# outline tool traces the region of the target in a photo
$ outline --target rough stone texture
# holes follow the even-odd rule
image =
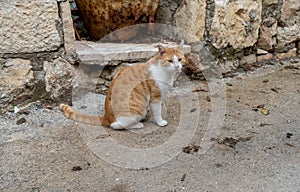
[[[289,45],[291,46],[287,47],[288,45],[296,41],[300,40],[300,26],[298,25],[292,25],[294,26],[286,27],[278,27],[277,32],[277,39],[278,43],[277,45],[277,49],[279,52],[287,50],[285,49],[287,48],[291,48],[295,45]],[[300,22],[299,23],[300,25]]]
[[[271,5],[279,3],[278,2],[278,0],[263,0],[263,4],[266,5]]]
[[[258,56],[257,57],[257,62],[266,61],[264,60],[269,60],[273,59],[273,55],[269,53],[264,55]]]
[[[85,41],[77,41],[76,46],[77,54],[81,62],[86,64],[115,65],[119,65],[120,63],[132,61],[141,61],[146,60],[156,54],[158,50],[155,46],[157,44],[125,44],[103,43],[96,43]],[[183,45],[183,53],[187,53],[191,52],[191,46],[187,45]],[[167,47],[177,47],[178,45],[174,43],[162,44]]]
[[[269,1],[263,0],[262,15],[262,24],[263,24],[268,27],[271,27],[273,24],[278,22],[280,18],[281,11],[280,9],[282,4],[282,0],[277,0],[277,2],[270,0],[272,1]]]
[[[240,64],[252,64],[256,62],[256,55],[255,54],[252,54],[245,56],[241,59]]]
[[[175,13],[179,5],[181,4],[182,0],[160,0],[160,2],[159,6],[157,10],[156,19],[155,17],[157,23],[161,23],[169,25],[172,25],[173,23],[173,16]]]
[[[278,48],[281,49],[281,47],[285,47],[289,44],[296,41],[300,40],[300,1],[298,0],[285,0],[283,3],[281,10],[281,19],[280,17],[281,26],[277,28],[277,30]]]
[[[260,37],[259,37],[257,46],[262,49],[269,50],[273,49],[272,48],[272,36],[270,28],[266,27],[268,26],[262,25],[260,29]]]
[[[108,34],[112,31],[125,27],[139,23],[142,16],[150,16],[154,17],[155,13],[159,4],[159,0],[140,0],[132,1],[126,0],[118,1],[96,0],[91,1],[81,0],[75,0],[78,7],[83,20],[84,25],[92,38],[98,39],[102,38]]]
[[[200,65],[201,59],[199,55],[200,54],[195,53],[191,53],[186,56],[186,60],[185,64],[183,68],[183,72],[186,74],[196,74],[201,72],[201,67]]]
[[[247,47],[253,46],[257,42],[259,29],[261,21],[262,0],[252,1],[243,0],[239,1],[233,1],[219,0],[215,2],[215,12],[212,24],[210,33],[214,40],[213,45],[217,48],[223,48],[229,45],[236,49],[241,49]]]
[[[72,84],[72,80],[75,75],[74,69],[66,60],[62,58],[58,58],[52,62],[44,61],[45,80],[46,84],[46,91],[50,93],[50,97],[55,101],[63,101],[68,103],[71,104]]]
[[[30,1],[18,0],[12,1],[0,1],[0,53],[28,53],[48,51],[53,51],[58,49],[62,43],[57,26],[60,20],[59,18],[57,2],[53,0]]]
[[[295,57],[297,56],[297,49],[295,48],[291,50],[290,50],[286,53],[280,53],[276,54],[276,57],[279,59],[283,59]]]
[[[281,16],[280,20],[286,24],[290,26],[292,26],[300,22],[299,20],[300,18],[299,11],[300,13],[300,1],[298,0],[284,0],[283,3],[281,10]]]
[[[62,20],[63,28],[64,46],[66,54],[66,58],[69,62],[74,63],[76,60],[75,40],[75,35],[72,18],[71,17],[71,12],[70,5],[68,1],[64,2],[62,2],[58,5],[60,5],[60,13]]]
[[[181,6],[176,12],[174,16],[174,25],[178,27],[180,29],[187,33],[186,37],[188,42],[192,42],[202,40],[205,30],[205,18],[206,2],[201,0],[184,0],[186,1],[182,2]]]
[[[15,59],[9,59],[1,65],[0,70],[0,113],[3,112],[1,109],[5,109],[8,105],[16,105],[31,97],[33,91],[32,82],[34,78],[33,73],[31,69],[31,60]]]
[[[230,72],[229,73],[237,69],[240,63],[238,62],[240,61],[234,60],[227,60],[224,62],[219,64],[219,69],[222,73],[226,73]]]

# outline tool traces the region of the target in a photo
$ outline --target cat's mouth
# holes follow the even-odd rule
[[[181,71],[182,67],[181,65],[175,65],[175,69],[178,71]]]

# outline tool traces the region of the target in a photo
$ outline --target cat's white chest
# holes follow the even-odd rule
[[[150,66],[149,71],[150,69],[151,75],[152,77],[158,86],[161,92],[161,96],[164,97],[165,97],[170,89],[173,85],[173,78],[175,73],[173,72],[168,72],[164,71],[162,67],[159,65],[157,66]]]

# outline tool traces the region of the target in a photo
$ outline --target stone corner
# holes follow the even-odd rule
[[[63,2],[59,2],[59,6],[60,16],[62,21],[63,33],[63,37],[65,52],[66,59],[72,64],[76,62],[78,60],[76,52],[75,41],[76,40],[75,35],[74,27],[71,15],[71,11],[69,2],[67,1],[61,1]]]

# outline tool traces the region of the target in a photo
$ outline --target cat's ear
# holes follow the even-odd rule
[[[177,49],[181,51],[183,51],[184,40],[181,40],[181,42],[178,46]]]
[[[158,44],[157,47],[159,51],[160,54],[162,55],[166,53],[166,51],[164,47],[160,44]]]

